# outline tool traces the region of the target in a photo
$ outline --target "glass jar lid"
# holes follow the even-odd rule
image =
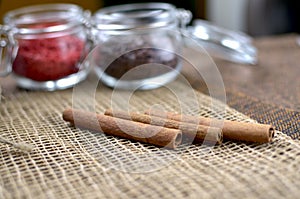
[[[187,34],[197,41],[197,43],[203,47],[208,53],[216,57],[230,61],[245,64],[250,64],[255,65],[257,62],[257,49],[253,46],[252,42],[252,38],[245,33],[231,30],[218,26],[216,26],[209,22],[204,20],[197,19],[193,21],[193,26],[189,26],[187,30]]]
[[[134,4],[128,4],[108,7],[101,9],[95,13],[92,22],[93,26],[98,29],[105,30],[124,30],[148,28],[158,28],[167,26],[178,23],[176,9],[173,5],[165,3],[136,3]]]
[[[62,31],[81,25],[85,22],[84,15],[85,17],[85,13],[82,8],[74,4],[42,4],[40,5],[36,5],[24,7],[17,9],[11,11],[5,14],[4,19],[4,23],[10,26],[10,27],[17,28],[17,33],[22,34],[33,34],[48,33]]]

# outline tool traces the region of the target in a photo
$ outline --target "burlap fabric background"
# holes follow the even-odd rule
[[[0,144],[0,198],[147,198],[282,198],[297,198],[300,193],[300,142],[278,132],[273,142],[269,144],[258,145],[232,142],[228,141],[219,146],[195,145],[182,145],[176,150],[167,150],[149,145],[143,144],[75,128],[62,120],[61,114],[64,109],[73,105],[72,100],[74,93],[72,89],[58,92],[30,92],[22,91],[2,100],[0,110],[0,135],[16,142],[26,142],[35,145],[34,152],[27,154],[23,154],[8,146]],[[196,95],[200,107],[190,106],[189,102],[183,104],[190,114],[218,117],[234,120],[253,122],[250,118],[199,92]],[[156,103],[162,103],[167,110],[178,110],[178,105],[173,94],[163,88],[151,91],[135,93],[130,101],[130,108],[141,111]],[[96,111],[101,112],[110,106],[112,90],[100,86],[95,94],[95,103]],[[76,107],[91,109],[89,98],[83,97],[89,93],[83,88],[80,99],[76,101]],[[180,81],[171,83],[184,94],[186,90]],[[213,101],[214,107],[210,107]]]

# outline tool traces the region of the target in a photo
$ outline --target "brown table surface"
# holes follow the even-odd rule
[[[214,59],[223,79],[226,91],[226,101],[228,105],[262,123],[270,123],[275,124],[276,128],[296,139],[300,139],[300,77],[300,65],[298,61],[300,57],[300,47],[296,41],[299,35],[293,34],[286,34],[288,35],[271,36],[254,39],[254,44],[258,50],[258,64],[254,66],[233,63],[218,59]],[[19,91],[11,76],[4,78],[0,78],[0,81],[4,95],[8,95]],[[196,88],[206,93],[205,86],[197,83]]]
[[[296,43],[297,35],[285,35],[283,36],[278,36],[256,39],[254,43],[258,50],[258,65],[251,67],[252,66],[247,67],[240,65],[229,63],[225,63],[221,61],[217,61],[217,65],[223,77],[227,89],[238,91],[257,98],[267,103],[272,103],[272,104],[298,110],[300,109],[300,81],[299,77],[300,73],[300,65],[298,61],[300,57],[300,46]]]
[[[223,77],[228,93],[227,97],[229,105],[261,122],[272,123],[280,130],[296,139],[300,139],[300,81],[299,77],[300,73],[300,66],[298,60],[300,57],[300,47],[297,43],[297,35],[285,35],[262,38],[254,40],[254,44],[258,49],[258,65],[253,67],[246,67],[233,64],[220,62],[218,65]]]
[[[276,126],[277,129],[296,139],[300,139],[300,78],[300,65],[298,61],[300,57],[300,47],[297,43],[298,35],[294,34],[287,34],[285,35],[271,36],[254,39],[254,45],[258,51],[258,64],[253,66],[234,63],[214,58],[214,61],[222,76],[226,92],[226,103],[230,106],[258,121],[262,123],[270,123]],[[194,87],[204,92],[208,92],[207,86],[203,82],[192,79]],[[184,71],[187,77],[189,76],[188,71]]]

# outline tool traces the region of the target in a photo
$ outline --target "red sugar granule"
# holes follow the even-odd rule
[[[65,36],[53,38],[29,39],[22,39],[18,40],[19,45],[19,49],[15,60],[14,59],[13,68],[14,73],[27,78],[37,81],[42,81],[57,80],[79,71],[77,64],[81,59],[81,58],[84,53],[85,44],[83,40],[75,36],[69,35]]]

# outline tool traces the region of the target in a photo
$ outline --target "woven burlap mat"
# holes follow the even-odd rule
[[[229,106],[234,108],[239,111],[261,123],[269,123],[275,125],[276,129],[293,138],[294,139],[300,139],[300,112],[295,110],[265,102],[240,92],[235,92],[227,90],[226,101]]]
[[[300,142],[278,131],[273,143],[258,145],[232,142],[228,141],[218,146],[184,144],[176,150],[170,150],[89,131],[76,128],[63,121],[61,116],[64,109],[71,106],[79,108],[101,112],[110,107],[124,108],[124,103],[128,103],[128,108],[133,110],[142,111],[158,104],[168,110],[179,111],[179,108],[190,114],[216,117],[249,122],[255,122],[246,116],[228,107],[223,103],[213,99],[199,92],[193,92],[180,81],[174,81],[169,88],[162,88],[150,91],[140,91],[129,94],[125,92],[115,92],[101,85],[95,90],[79,86],[69,90],[53,92],[31,92],[21,91],[1,101],[0,114],[0,135],[15,142],[25,142],[33,144],[36,148],[30,153],[24,154],[9,146],[0,144],[0,198],[150,198],[281,198],[297,198],[300,193]],[[179,96],[184,99],[181,103],[175,98]],[[92,89],[94,84],[87,87]],[[129,102],[126,96],[130,96]]]

